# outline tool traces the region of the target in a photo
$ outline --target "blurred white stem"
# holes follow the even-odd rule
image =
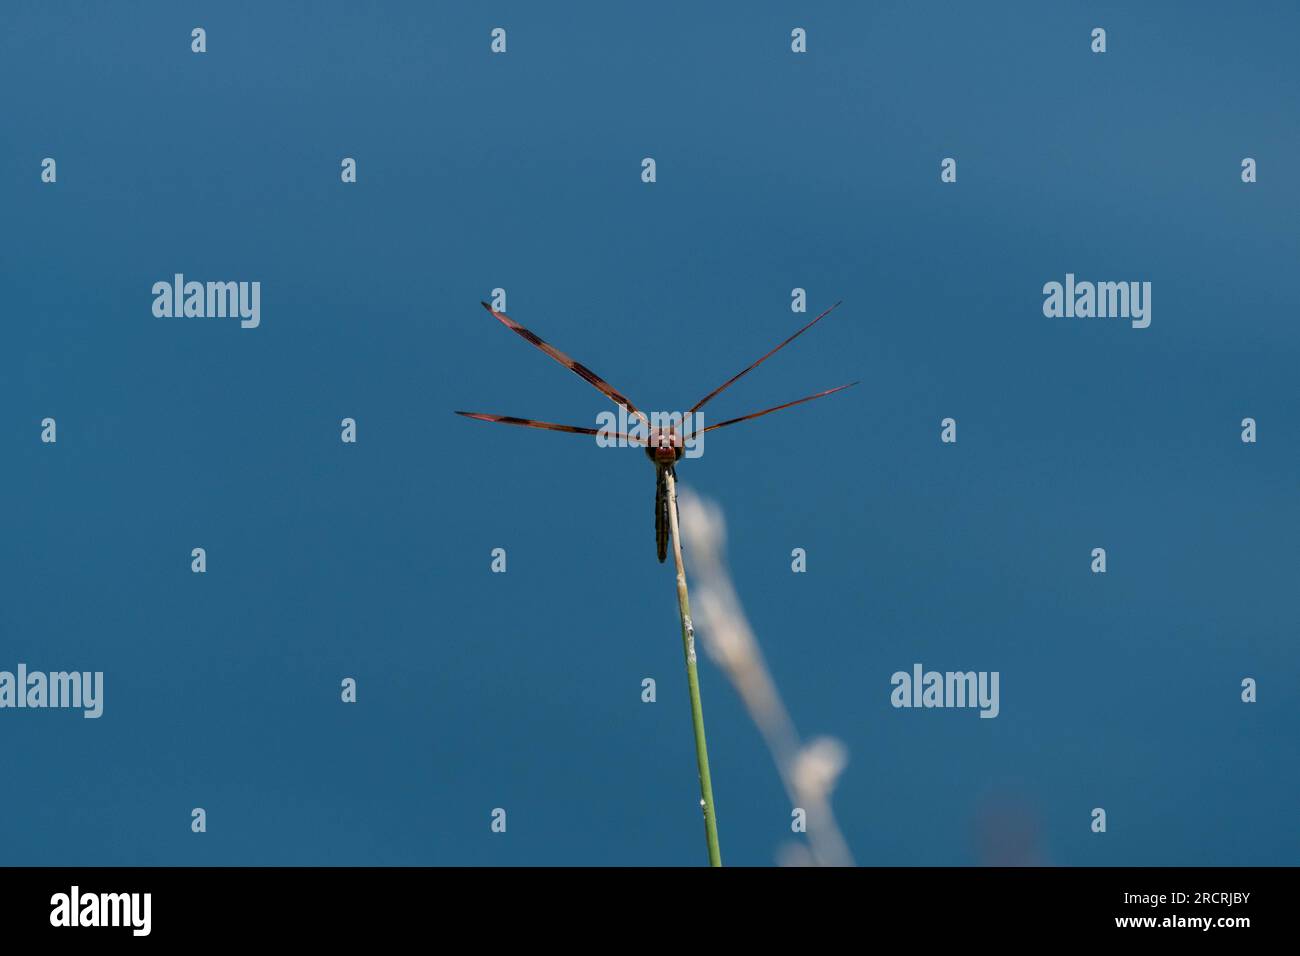
[[[687,538],[696,580],[696,602],[703,645],[734,685],[770,751],[792,805],[806,810],[809,846],[814,863],[840,867],[854,862],[835,820],[828,797],[844,764],[843,746],[827,738],[804,745],[772,679],[722,560],[725,526],[720,510],[685,491],[681,499]]]

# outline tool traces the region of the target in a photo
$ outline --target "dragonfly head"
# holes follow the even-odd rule
[[[683,442],[683,436],[675,429],[651,428],[646,449],[648,457],[657,464],[673,464],[682,457],[684,449]]]

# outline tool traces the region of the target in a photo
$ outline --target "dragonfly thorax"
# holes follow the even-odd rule
[[[648,457],[657,464],[673,464],[682,457],[684,449],[682,435],[674,429],[667,429],[651,428],[649,435],[646,450]]]

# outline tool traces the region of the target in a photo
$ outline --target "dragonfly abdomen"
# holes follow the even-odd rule
[[[670,534],[669,505],[666,477],[668,472],[672,470],[672,465],[656,467],[655,523],[657,552],[659,562],[664,564],[667,554],[668,539]]]

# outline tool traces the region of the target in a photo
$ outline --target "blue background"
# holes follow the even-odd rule
[[[1294,864],[1298,858],[1297,363],[1297,11],[1294,4],[865,4],[155,3],[6,3],[0,37],[3,342],[0,351],[0,668],[104,670],[106,712],[0,711],[0,863],[19,864],[697,864],[705,859],[672,573],[653,558],[652,472],[639,451],[598,449],[587,439],[460,420],[457,407],[591,425],[606,400],[495,323],[477,304],[501,285],[512,314],[652,410],[687,406],[799,326],[789,290],[806,287],[812,312],[843,298],[841,310],[709,406],[715,422],[860,377],[858,389],[709,436],[704,457],[679,467],[682,483],[724,504],[737,587],[801,733],[839,736],[851,753],[834,805],[860,864]],[[722,674],[704,658],[701,673],[724,860],[766,866],[789,839],[789,806],[762,742]],[[1001,671],[1001,716],[891,708],[889,675],[912,666]],[[151,285],[172,276],[262,281],[262,324],[153,318]],[[1043,317],[1041,287],[1069,271],[1083,279],[1152,281],[1153,324]],[[359,703],[339,703],[342,677],[358,678]],[[508,29],[508,54],[489,54],[492,27]],[[359,183],[340,183],[341,157],[358,159]],[[1091,548],[1107,548],[1109,573],[1089,573]],[[938,441],[944,416],[958,419],[958,445]],[[508,574],[489,573],[492,548],[508,549]],[[1259,703],[1239,701],[1242,677],[1259,680]],[[1092,27],[1108,29],[1109,53],[1090,53]],[[1243,156],[1259,160],[1259,183],[1239,181]],[[490,833],[491,808],[508,809],[508,834]],[[339,442],[342,417],[359,421],[357,445]],[[792,27],[808,29],[808,54],[790,53]],[[190,573],[191,548],[207,548],[208,574]],[[58,419],[58,444],[39,442],[43,417]],[[39,182],[43,157],[58,159],[57,185]],[[1244,416],[1258,419],[1259,443],[1239,441]],[[190,53],[192,27],[207,28],[208,53]],[[791,548],[807,549],[808,573],[790,573]],[[938,180],[945,156],[959,160],[956,185]],[[640,182],[642,157],[658,160],[658,183]],[[208,833],[190,833],[194,806],[208,810]],[[1094,806],[1109,813],[1107,834],[1089,832]],[[658,680],[658,703],[640,702],[644,676]]]

